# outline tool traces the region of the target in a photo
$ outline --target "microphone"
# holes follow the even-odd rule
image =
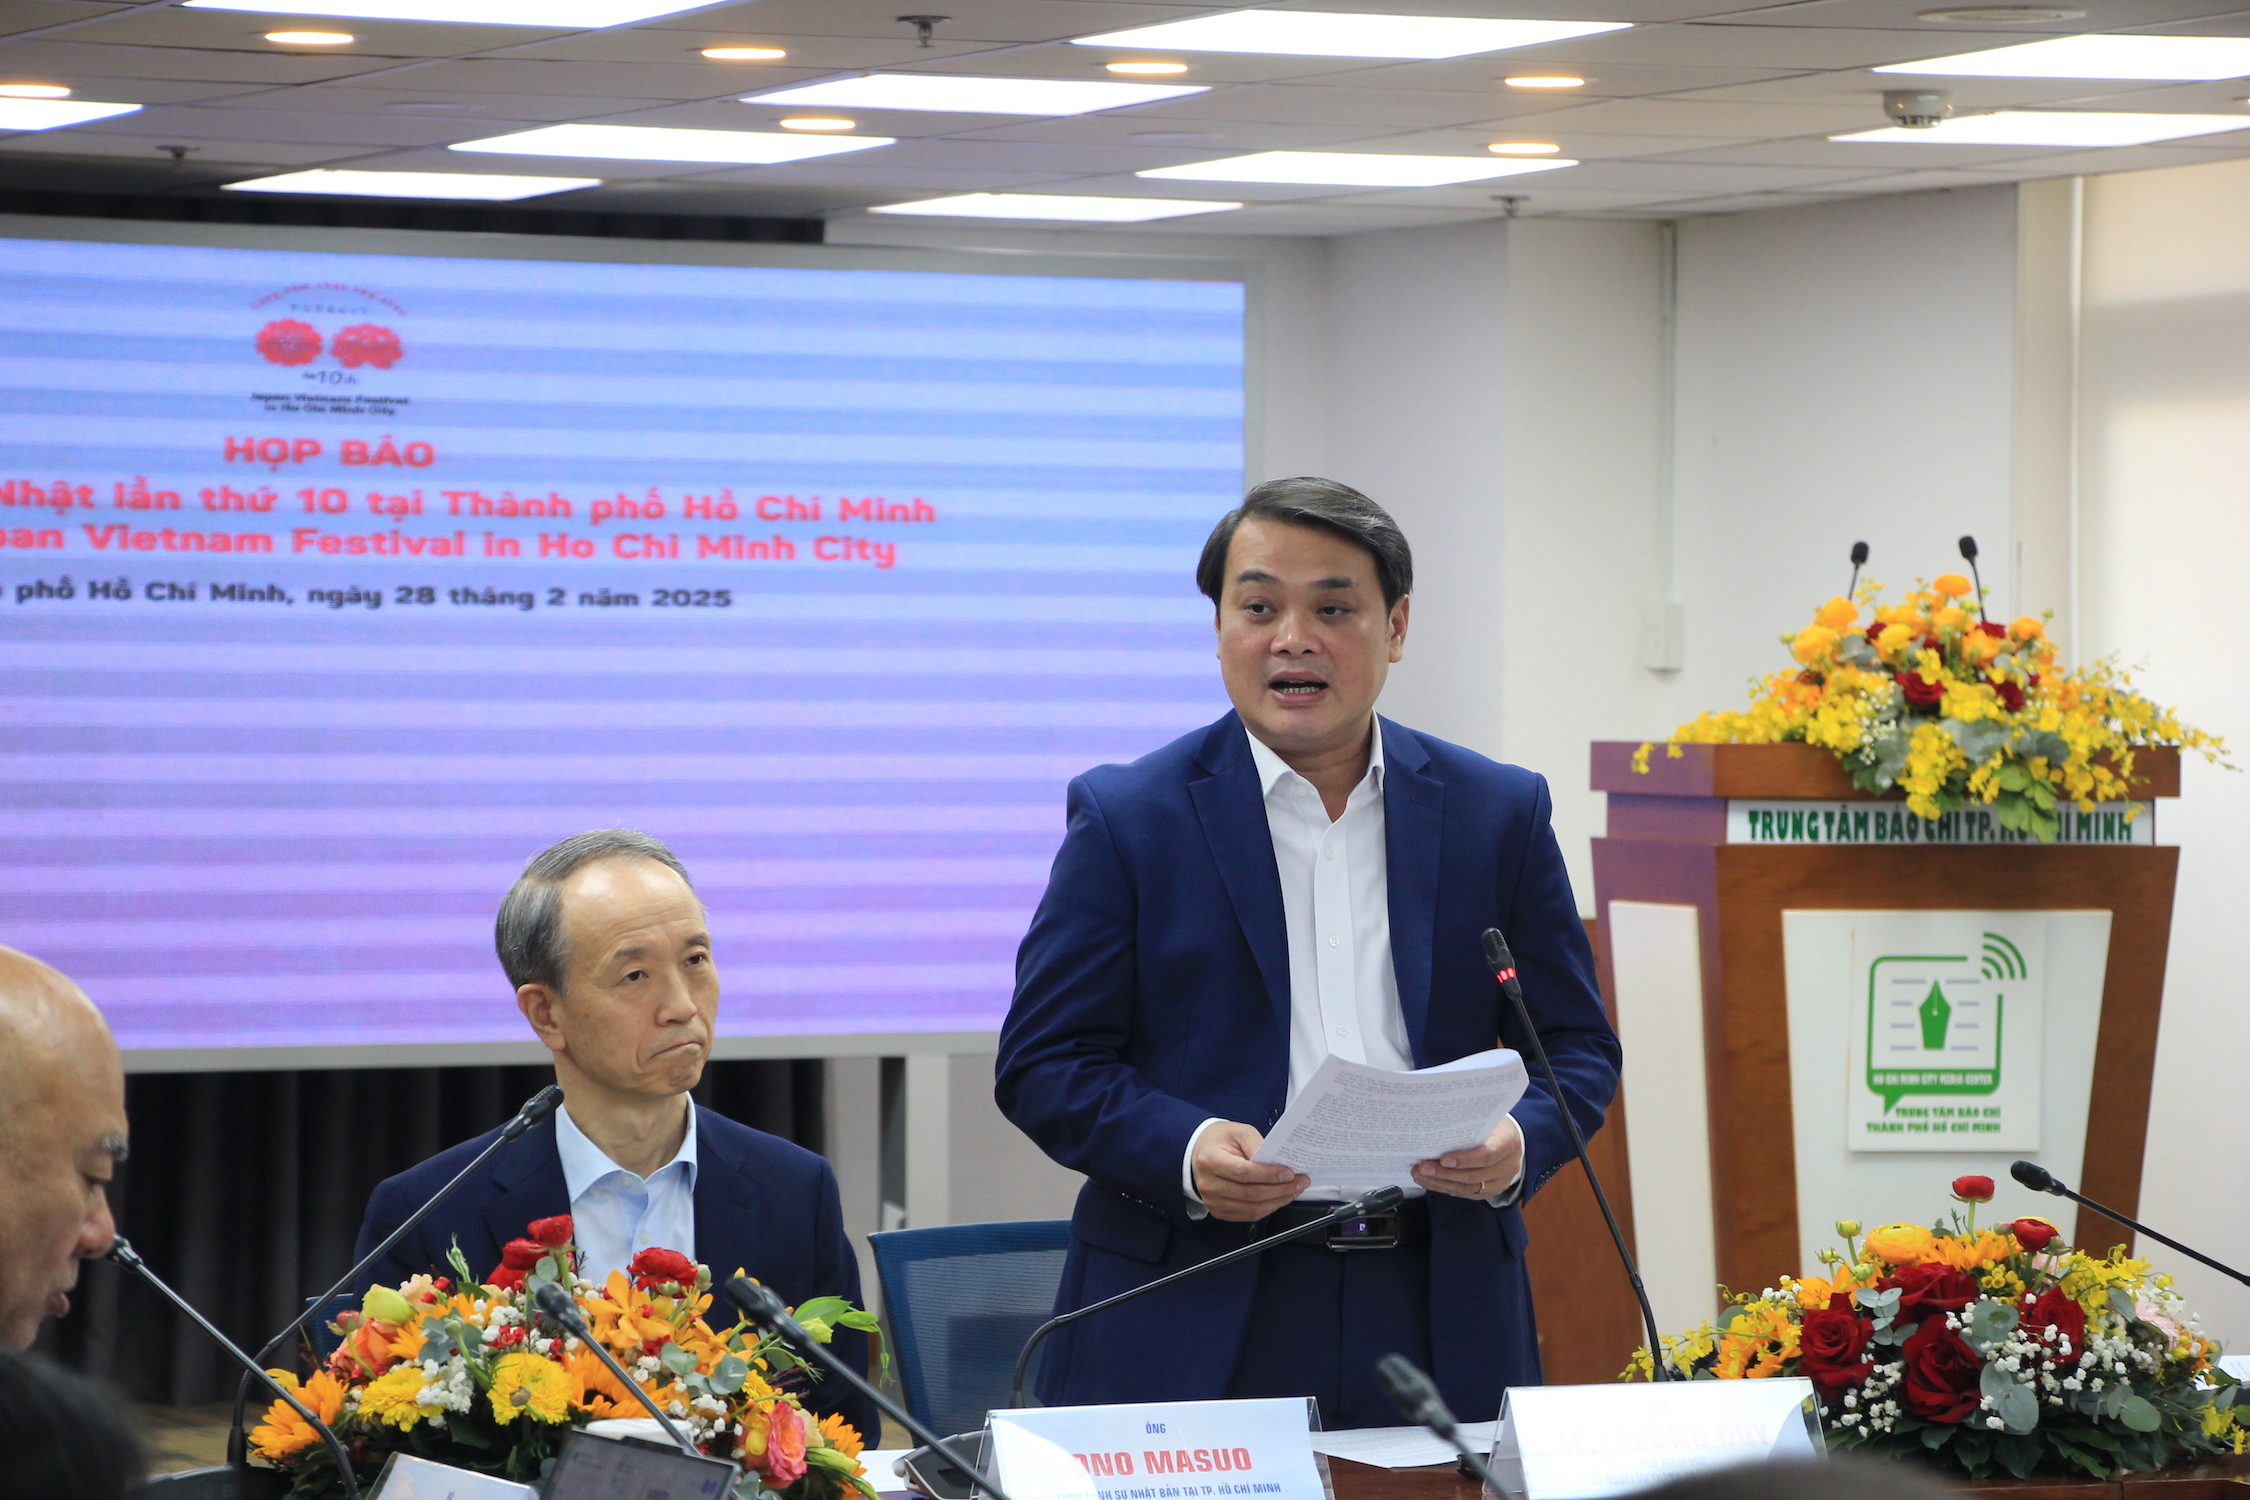
[[[1861,569],[1868,560],[1870,553],[1869,545],[1864,541],[1856,541],[1850,550],[1850,559],[1853,569],[1845,598],[1850,598],[1856,590],[1856,583]]]
[[[116,1236],[105,1257],[141,1277],[232,1358],[245,1368],[244,1390],[252,1379],[262,1382],[295,1411],[323,1440],[337,1465],[347,1500],[359,1500],[359,1490],[348,1453],[335,1433],[298,1398],[213,1325],[194,1306],[156,1275],[123,1236]],[[246,1460],[230,1458],[229,1468],[246,1469]]]
[[[1495,927],[1483,932],[1483,945],[1488,964],[1510,1002],[1550,1088],[1635,1295],[1648,1336],[1653,1380],[1679,1379],[1665,1364],[1655,1317],[1640,1274],[1611,1209],[1592,1162],[1582,1132],[1572,1112],[1522,994],[1513,957],[1502,933]],[[1864,551],[1865,543],[1855,544],[1855,557]]]
[[[2250,1285],[2250,1275],[2221,1263],[2069,1188],[2045,1169],[2029,1161],[2020,1160],[2013,1163],[2010,1170],[2013,1178],[2027,1188],[2067,1198],[2139,1233],[2148,1236],[2204,1265],[2246,1285]]]
[[[799,1325],[779,1296],[766,1286],[740,1274],[724,1284],[727,1296],[751,1322],[777,1333],[801,1353],[819,1363],[881,1409],[964,1474],[970,1476],[994,1500],[1009,1500],[1000,1486],[948,1446],[948,1440],[940,1438],[901,1407],[887,1398]]]
[[[544,1282],[533,1292],[533,1300],[539,1312],[574,1336],[597,1356],[609,1371],[637,1400],[686,1454],[700,1460],[706,1457],[675,1425],[613,1356],[592,1334],[573,1297],[556,1282]]]
[[[1958,542],[1960,554],[1970,565],[1978,596],[1980,622],[1986,619],[1983,590],[1978,565],[1979,550],[1975,538],[1969,535],[1963,535]]]
[[[497,1137],[325,1292],[310,1301],[303,1311],[261,1348],[254,1367],[260,1368],[322,1308],[333,1298],[356,1284],[356,1280],[503,1148],[549,1117],[564,1099],[561,1087],[550,1084],[526,1101]],[[228,1463],[239,1466],[247,1460],[245,1424],[250,1381],[247,1375],[238,1386],[228,1443]]]
[[[1023,1407],[1023,1388],[1031,1355],[1048,1335],[1086,1317],[1201,1274],[1260,1254],[1277,1246],[1321,1232],[1341,1221],[1393,1212],[1404,1199],[1404,1191],[1395,1185],[1372,1190],[1355,1200],[1337,1205],[1328,1215],[1280,1233],[1256,1239],[1240,1247],[1090,1305],[1052,1317],[1036,1329],[1019,1352],[1012,1382],[1010,1408]]]
[[[1456,1420],[1430,1377],[1403,1356],[1392,1352],[1375,1363],[1375,1378],[1401,1415],[1411,1423],[1425,1427],[1455,1447],[1462,1464],[1485,1485],[1487,1496],[1501,1496],[1504,1491],[1487,1465],[1463,1440]]]

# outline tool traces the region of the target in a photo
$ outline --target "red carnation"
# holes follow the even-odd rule
[[[561,1250],[572,1243],[574,1230],[572,1218],[567,1214],[532,1221],[527,1230],[530,1239],[549,1250]]]
[[[1902,1294],[1894,1321],[1902,1326],[1931,1321],[1943,1314],[1962,1310],[1978,1297],[1978,1289],[1974,1281],[1964,1273],[1936,1262],[1922,1262],[1900,1267],[1893,1275],[1878,1282],[1879,1289],[1899,1288]]]
[[[535,1268],[547,1252],[543,1246],[533,1240],[518,1238],[510,1241],[503,1247],[502,1266],[511,1269],[527,1271]]]
[[[1897,678],[1908,705],[1918,708],[1934,708],[1942,701],[1944,690],[1942,682],[1926,679],[1919,671],[1906,671],[1898,674]]]
[[[1927,1320],[1903,1346],[1905,1404],[1911,1413],[1928,1421],[1951,1424],[1963,1421],[1979,1407],[1981,1396],[1982,1361],[1973,1349],[1942,1321]]]
[[[1813,1381],[1824,1401],[1832,1401],[1848,1389],[1864,1383],[1873,1370],[1873,1360],[1864,1357],[1871,1338],[1872,1322],[1858,1313],[1849,1294],[1836,1293],[1825,1308],[1805,1313],[1800,1332],[1800,1372]]]
[[[338,333],[332,343],[332,351],[340,363],[351,369],[367,363],[387,370],[401,358],[403,351],[397,334],[389,328],[371,324],[361,324],[349,327]]]
[[[2030,1252],[2040,1252],[2059,1237],[2059,1228],[2042,1220],[2031,1218],[2024,1218],[2013,1221],[2006,1229]]]
[[[2019,1328],[2038,1339],[2059,1356],[2066,1349],[2073,1358],[2085,1349],[2086,1315],[2081,1305],[2058,1288],[2052,1288],[2035,1297],[2026,1299],[2019,1308]]]
[[[1994,1180],[1988,1176],[1974,1175],[1965,1175],[1952,1180],[1952,1194],[1957,1201],[1974,1204],[1989,1202],[1994,1194]]]
[[[254,338],[259,353],[270,362],[284,366],[295,366],[309,363],[320,354],[322,341],[319,332],[310,325],[296,319],[279,319],[267,323]]]
[[[636,1254],[628,1264],[627,1271],[636,1286],[648,1291],[668,1281],[684,1286],[692,1286],[697,1278],[697,1269],[694,1263],[677,1251],[661,1247],[649,1247]]]

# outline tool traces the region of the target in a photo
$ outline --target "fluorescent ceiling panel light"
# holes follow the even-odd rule
[[[787,57],[786,49],[767,46],[715,46],[701,49],[699,54],[707,59],[722,61],[763,61],[778,60]]]
[[[1107,71],[1123,75],[1158,76],[1177,76],[1188,71],[1188,64],[1169,61],[1141,60],[1123,60],[1110,62],[1105,65]]]
[[[1067,116],[1149,103],[1208,91],[1207,86],[920,74],[877,73],[745,97],[744,102],[762,104],[799,104],[837,107],[1037,116]]]
[[[805,116],[784,118],[776,122],[784,129],[799,131],[848,131],[856,128],[856,122],[848,118],[836,117]]]
[[[1952,56],[1877,67],[1876,72],[1951,76],[2166,81],[2205,81],[2250,76],[2250,38],[2113,35],[2083,35],[2059,37]]]
[[[598,178],[332,169],[314,169],[225,184],[225,190],[246,192],[303,193],[396,198],[509,201],[601,185]]]
[[[63,127],[135,112],[142,108],[140,104],[110,103],[42,98],[0,97],[0,132],[30,132]]]
[[[42,99],[67,99],[73,91],[67,86],[36,83],[0,83],[0,96],[19,98]]]
[[[657,127],[566,124],[454,144],[448,149],[485,153],[627,160],[696,162],[761,165],[796,161],[892,144],[893,137],[823,137],[813,135]]]
[[[2000,111],[1995,113],[1949,118],[1930,128],[1891,127],[1833,136],[1830,140],[1892,144],[2000,145],[2092,148],[2124,146],[2250,129],[2250,115],[2224,115],[2054,111]]]
[[[1471,55],[1626,29],[1629,22],[1524,20],[1289,11],[1245,10],[1232,13],[1152,25],[1075,39],[1076,44],[1283,55],[1433,59]]]
[[[1560,153],[1560,146],[1555,143],[1524,141],[1495,142],[1488,145],[1487,150],[1497,154],[1512,155],[1547,155]]]
[[[1526,75],[1510,76],[1503,80],[1506,86],[1519,89],[1570,89],[1584,86],[1587,80],[1581,76],[1559,75]]]
[[[928,200],[873,207],[870,213],[1126,223],[1240,209],[1240,202],[1023,194],[972,193]]]
[[[682,12],[698,6],[678,0],[184,0],[184,8],[341,18],[516,25],[552,30],[600,29]]]
[[[298,30],[278,30],[265,33],[263,39],[281,45],[312,46],[340,46],[352,44],[357,39],[353,34],[341,32]]]
[[[1468,157],[1286,151],[1270,151],[1206,162],[1139,171],[1139,178],[1364,187],[1420,187],[1439,186],[1573,166],[1574,160],[1509,161]]]

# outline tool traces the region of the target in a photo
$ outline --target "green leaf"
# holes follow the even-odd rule
[[[666,1342],[659,1351],[658,1358],[663,1367],[678,1377],[695,1372],[697,1364],[695,1356],[676,1343]]]
[[[2022,793],[2032,780],[2027,769],[2019,763],[2011,760],[2005,762],[1995,778],[2001,789],[2007,792]]]
[[[870,1332],[878,1331],[880,1327],[880,1319],[870,1312],[855,1309],[843,1314],[834,1320],[839,1326]]]
[[[2162,1417],[2156,1407],[2138,1394],[2130,1394],[2124,1402],[2120,1417],[2126,1426],[2137,1432],[2152,1433],[2161,1429]]]
[[[741,1390],[750,1368],[743,1360],[732,1354],[721,1357],[712,1374],[711,1381],[713,1390],[720,1395],[731,1395]]]
[[[2039,1423],[2039,1408],[2036,1396],[2026,1385],[2011,1383],[2008,1388],[1995,1398],[1994,1409],[2006,1424],[2009,1432],[2018,1435],[2031,1432]]]
[[[1943,1446],[1954,1436],[1956,1429],[1950,1425],[1932,1424],[1923,1428],[1921,1432],[1921,1440],[1925,1448],[1934,1450]]]
[[[2133,1300],[2122,1291],[2114,1287],[2109,1289],[2108,1296],[2111,1308],[2123,1322],[2129,1324],[2136,1320],[2136,1309]]]
[[[2001,1438],[1994,1444],[1994,1456],[2009,1473],[2019,1479],[2028,1478],[2036,1464],[2042,1449],[2041,1441],[2036,1437],[2010,1434]]]
[[[794,1315],[801,1324],[814,1319],[833,1324],[844,1314],[852,1310],[852,1305],[845,1297],[825,1296],[809,1299],[794,1309]]]

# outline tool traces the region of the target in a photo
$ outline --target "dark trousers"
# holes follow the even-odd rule
[[[1403,1420],[1375,1382],[1372,1368],[1383,1355],[1400,1352],[1426,1372],[1431,1365],[1428,1247],[1334,1252],[1317,1241],[1279,1246],[1258,1259],[1258,1280],[1247,1330],[1226,1393],[1230,1398],[1309,1396],[1318,1399],[1323,1430],[1400,1425]]]

